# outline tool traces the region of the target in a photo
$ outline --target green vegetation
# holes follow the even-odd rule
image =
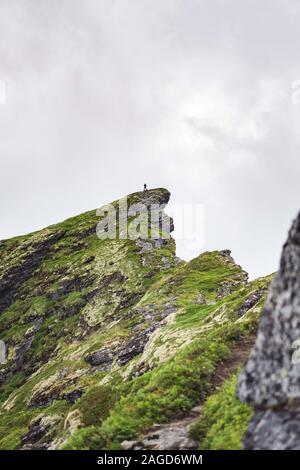
[[[90,211],[35,233],[0,242],[0,289],[9,279],[10,297],[0,297],[3,304],[0,320],[0,339],[6,341],[8,349],[8,363],[0,366],[0,449],[22,448],[22,442],[38,418],[52,423],[36,441],[29,442],[31,446],[48,445],[52,448],[79,449],[119,448],[124,439],[136,439],[157,423],[165,423],[186,415],[195,405],[205,402],[203,419],[194,427],[193,432],[207,448],[237,448],[249,418],[248,410],[234,398],[234,379],[230,379],[216,392],[215,374],[232,360],[237,345],[251,344],[271,276],[248,283],[246,273],[233,260],[228,252],[207,252],[187,263],[176,259],[174,239],[170,239],[162,246],[156,246],[154,241],[144,247],[142,241],[124,240],[100,240],[94,234],[99,219],[94,211]],[[163,189],[129,195],[129,203],[137,203],[148,197],[152,201],[167,199],[168,192]],[[256,303],[242,314],[237,313],[247,300],[256,292],[262,292]],[[97,364],[89,363],[88,356],[98,352],[100,358]],[[224,414],[219,410],[222,400],[227,405]]]
[[[108,385],[99,385],[88,390],[80,399],[77,404],[75,408],[80,411],[82,423],[84,427],[102,424],[103,420],[109,415],[109,412],[117,400],[116,390],[112,387]]]
[[[233,375],[230,379],[228,379],[218,391],[208,398],[203,407],[199,421],[191,428],[190,432],[192,436],[200,441],[201,449],[206,450],[233,450],[241,448],[241,441],[251,417],[252,411],[249,406],[239,402],[236,396],[236,387],[237,375]]]

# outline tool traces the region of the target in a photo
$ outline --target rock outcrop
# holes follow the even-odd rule
[[[249,404],[254,408],[255,412],[244,439],[244,448],[249,449],[300,449],[300,366],[299,355],[296,350],[299,346],[300,330],[300,213],[291,227],[287,241],[284,246],[279,271],[272,283],[268,297],[261,317],[257,339],[255,345],[247,363],[239,378],[238,385],[238,393],[240,400]]]
[[[191,425],[192,425],[199,415],[200,407],[196,407],[192,409],[187,417],[165,425],[156,424],[140,441],[124,441],[121,445],[124,450],[145,450],[149,449],[154,450],[196,450],[199,446],[199,442],[191,437],[189,430]]]

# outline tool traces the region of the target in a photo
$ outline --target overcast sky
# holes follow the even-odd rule
[[[281,248],[291,222],[300,208],[300,106],[292,102],[292,83],[300,78],[299,54],[300,32],[300,0],[0,0],[0,77],[6,88],[6,104],[0,104],[0,144],[1,166],[0,209],[0,239],[31,231],[109,202],[125,194],[141,189],[144,182],[150,187],[164,186],[171,190],[173,204],[191,203],[203,204],[205,211],[205,245],[192,248],[178,240],[178,255],[188,260],[204,250],[230,248],[235,259],[254,277],[277,270]]]

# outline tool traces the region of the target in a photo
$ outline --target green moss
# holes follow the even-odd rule
[[[112,387],[108,385],[99,385],[88,390],[80,399],[76,405],[76,409],[80,409],[79,410],[81,414],[81,419],[84,427],[89,426],[96,425],[100,425],[104,419],[108,417],[110,410],[113,406],[117,399],[117,394],[116,390]]]
[[[239,402],[236,396],[236,386],[237,376],[236,374],[226,381],[218,391],[208,398],[203,407],[199,421],[192,426],[190,431],[191,436],[200,440],[200,448],[203,450],[233,450],[241,448],[241,442],[251,417],[252,411],[249,406]]]
[[[3,385],[1,392],[0,400],[0,404],[4,403],[7,398],[19,387],[25,382],[25,375],[24,371],[19,371],[11,377],[11,378],[8,382]]]
[[[0,440],[0,446],[1,450],[12,450],[17,449],[20,445],[21,440],[21,436],[25,434],[27,430],[27,426],[23,427],[18,426],[11,432]]]
[[[8,413],[4,415],[1,413],[0,430],[0,449],[7,450],[12,450],[20,447],[21,437],[27,433],[28,429],[28,423],[34,415],[34,413],[23,410],[23,411],[13,414],[13,421],[12,419],[12,415]]]
[[[103,448],[104,443],[100,433],[99,432],[99,428],[95,426],[90,426],[85,428],[76,430],[66,444],[63,445],[62,450],[98,450]]]
[[[175,241],[170,239],[165,246],[143,253],[133,240],[99,240],[94,232],[99,219],[94,211],[90,211],[35,233],[0,242],[0,280],[21,267],[28,258],[34,255],[40,245],[59,233],[60,238],[47,246],[36,267],[24,280],[15,299],[0,315],[1,340],[8,342],[9,364],[0,366],[1,373],[14,364],[18,350],[30,335],[34,336],[33,342],[23,358],[24,364],[1,388],[0,409],[0,448],[17,448],[29,428],[30,421],[38,415],[59,417],[59,423],[54,425],[51,436],[61,442],[69,438],[64,448],[79,449],[120,448],[121,440],[136,438],[157,422],[167,422],[185,414],[195,405],[206,400],[213,391],[213,379],[216,369],[229,359],[234,345],[254,334],[264,298],[240,319],[237,314],[239,308],[253,291],[269,286],[270,278],[261,279],[245,285],[245,273],[226,254],[216,251],[202,254],[188,263],[175,260]],[[118,351],[123,344],[133,339],[138,331],[161,321],[161,328],[157,330],[153,344],[149,342],[145,351],[120,368],[116,356],[111,371],[101,371],[85,362],[86,355],[102,348]],[[56,391],[53,400],[45,407],[30,408],[31,399],[40,390],[44,393]],[[82,422],[70,437],[64,423],[70,412],[78,413]],[[224,425],[231,447],[237,442],[228,416]],[[211,437],[209,428],[215,426],[212,420],[203,435],[204,442],[212,446],[222,445]],[[73,405],[64,398],[64,393],[79,389],[82,395]],[[147,196],[166,200],[168,191],[160,189],[147,192]],[[134,193],[128,197],[129,204],[142,202],[145,193]],[[220,296],[220,288],[230,283],[230,295]],[[173,312],[165,323],[166,309]],[[236,403],[228,405],[235,409]],[[220,440],[221,431],[217,430]]]
[[[205,339],[195,341],[165,364],[142,376],[118,385],[117,389],[120,396],[119,400],[110,412],[110,416],[104,421],[98,432],[105,443],[106,448],[119,448],[122,441],[126,439],[135,439],[139,434],[144,432],[151,427],[154,423],[165,422],[181,416],[186,413],[196,404],[204,400],[212,389],[211,380],[217,365],[226,360],[230,355],[229,345],[234,342],[225,327],[224,329],[212,333]],[[244,334],[241,327],[240,336]]]

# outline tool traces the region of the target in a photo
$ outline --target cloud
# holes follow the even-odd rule
[[[231,248],[235,257],[254,277],[277,269],[279,252],[291,220],[299,208],[299,128],[300,108],[291,102],[291,83],[300,78],[298,57],[300,2],[277,0],[236,2],[232,0],[166,0],[162,2],[150,0],[41,0],[2,0],[0,6],[0,78],[6,85],[6,105],[0,105],[1,211],[0,239],[33,230],[108,202],[124,194],[140,189],[145,181],[150,186],[165,186],[171,189],[173,203],[199,203],[205,206],[205,246],[191,249],[181,241],[177,244],[179,255],[189,259],[203,249]]]

